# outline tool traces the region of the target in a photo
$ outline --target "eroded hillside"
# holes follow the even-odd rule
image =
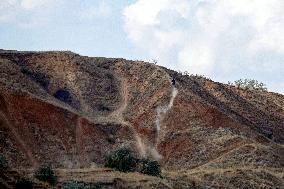
[[[284,96],[276,93],[244,90],[198,77],[181,75],[176,72],[148,63],[119,59],[95,58],[80,56],[71,52],[29,52],[7,51],[1,50],[0,58],[0,151],[17,170],[32,169],[43,163],[51,163],[60,170],[82,169],[85,175],[86,169],[94,169],[102,167],[106,153],[122,145],[129,146],[142,156],[149,156],[160,161],[163,168],[164,179],[168,179],[166,186],[170,188],[173,180],[177,180],[182,183],[190,183],[194,180],[197,185],[225,188],[258,187],[284,187]],[[174,87],[170,81],[173,77],[177,83]]]

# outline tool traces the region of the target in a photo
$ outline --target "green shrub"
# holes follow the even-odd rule
[[[70,181],[66,183],[65,182],[62,186],[62,189],[84,189],[84,187],[85,187],[83,183],[79,183],[78,181]]]
[[[33,185],[31,181],[26,179],[22,179],[24,178],[21,179],[16,182],[15,189],[33,189]]]
[[[43,165],[35,172],[34,177],[41,181],[46,182],[47,182],[52,185],[55,185],[57,181],[57,178],[55,174],[50,165]]]
[[[123,147],[124,148],[120,148],[112,152],[106,156],[105,165],[105,167],[112,168],[113,168],[119,171],[126,172],[130,172],[135,171],[137,164],[138,160],[130,149]]]
[[[96,183],[90,186],[92,187],[89,189],[101,189],[102,187],[100,183]]]
[[[73,181],[73,180],[62,184],[62,189],[101,189],[101,185],[99,183],[95,183],[87,184],[83,182]]]
[[[3,155],[0,154],[0,171],[2,169],[3,170],[8,168],[8,163],[6,159]]]
[[[160,165],[157,161],[155,161],[148,159],[141,159],[139,162],[140,167],[141,167],[139,171],[140,172],[144,174],[150,175],[153,176],[160,176],[161,172]]]

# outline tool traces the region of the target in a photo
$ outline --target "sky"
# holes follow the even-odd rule
[[[266,84],[269,90],[284,94],[284,0],[118,0],[0,0],[0,49],[31,50],[69,50],[87,56],[112,57],[149,61],[157,60],[159,65],[178,71],[204,75],[216,81],[227,83],[242,78],[256,79]]]

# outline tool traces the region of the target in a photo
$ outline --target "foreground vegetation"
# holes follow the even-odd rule
[[[145,174],[153,176],[160,176],[161,172],[160,165],[157,161],[146,158],[139,159],[130,148],[123,147],[113,151],[109,154],[106,157],[105,163],[105,167],[112,168],[113,168],[119,171],[126,172],[134,172],[136,171]]]
[[[34,173],[34,177],[41,181],[46,182],[52,185],[55,185],[57,181],[57,175],[56,177],[55,173],[51,167],[51,165],[43,165]]]

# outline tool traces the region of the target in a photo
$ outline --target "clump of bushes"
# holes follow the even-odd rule
[[[105,167],[116,169],[116,170],[124,172],[135,172],[135,171],[153,176],[160,176],[161,171],[160,166],[160,164],[156,161],[147,158],[139,159],[131,149],[125,147],[121,147],[123,148],[116,149],[106,156],[105,163]]]
[[[0,170],[6,170],[8,167],[8,163],[5,157],[1,154],[0,155]]]
[[[236,86],[237,88],[241,88],[247,90],[252,90],[267,91],[266,85],[263,83],[253,79],[241,79],[234,81],[234,83],[229,82],[228,84]]]
[[[55,173],[51,167],[51,165],[45,164],[47,165],[43,165],[34,173],[34,177],[41,181],[46,182],[52,185],[55,185],[57,181],[57,175],[56,177]]]
[[[120,148],[112,152],[108,155],[106,156],[105,167],[112,168],[113,168],[119,171],[126,172],[131,172],[135,171],[136,165],[137,167],[138,160],[130,149],[123,147],[124,148]]]
[[[21,179],[16,182],[15,189],[33,189],[33,185],[31,181],[23,178]]]

